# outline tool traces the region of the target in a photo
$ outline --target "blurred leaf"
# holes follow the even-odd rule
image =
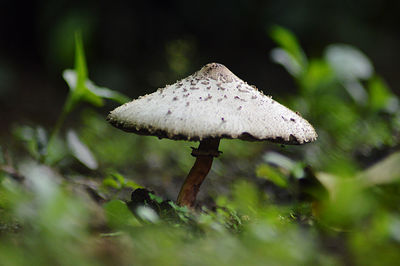
[[[296,162],[285,156],[276,152],[268,152],[264,154],[263,159],[265,162],[282,168],[286,170],[296,178],[300,178],[304,177],[303,164],[301,163]]]
[[[71,151],[74,157],[77,159],[88,168],[93,170],[98,168],[98,164],[95,158],[91,152],[86,145],[81,142],[75,131],[71,130],[70,129],[67,133],[67,141],[69,148]]]
[[[355,79],[349,79],[344,81],[343,80],[343,85],[349,94],[357,104],[364,105],[367,103],[368,99],[368,95],[362,83]]]
[[[292,97],[291,104],[292,108],[301,112],[316,127],[319,134],[318,141],[302,149],[305,153],[307,161],[312,162],[313,167],[324,171],[341,175],[353,174],[360,170],[358,154],[366,155],[375,148],[381,149],[385,146],[391,147],[397,143],[397,133],[400,123],[398,117],[399,104],[398,100],[384,83],[374,77],[374,71],[371,61],[361,52],[352,46],[340,44],[335,44],[326,48],[323,58],[312,59],[302,70],[302,75],[293,77],[300,86],[301,98],[297,95]],[[364,79],[368,80],[368,91],[364,86]]]
[[[124,176],[120,174],[117,172],[113,171],[110,175],[116,180],[118,180],[116,181],[120,183],[119,184],[123,185],[125,184],[125,180]]]
[[[48,139],[46,130],[42,127],[36,127],[36,132],[37,150],[39,154],[40,157],[42,157],[46,155],[47,151]]]
[[[66,103],[65,110],[68,114],[80,101],[86,101],[96,106],[103,106],[103,101],[100,96],[96,95],[94,92],[90,91],[85,82],[84,85],[78,85],[77,77],[75,71],[66,69],[63,73],[63,78],[67,83],[72,92],[69,95]]]
[[[38,126],[34,128],[29,126],[18,126],[13,129],[14,136],[25,144],[28,151],[34,159],[39,159],[47,153],[47,143],[48,145],[47,133],[43,127]]]
[[[102,98],[107,99],[113,100],[118,103],[123,104],[132,100],[128,97],[116,91],[114,91],[104,87],[100,87],[96,85],[91,81],[88,79],[86,79],[85,84],[85,88],[92,93],[92,94]],[[63,77],[64,79],[67,83],[70,88],[76,88],[77,80],[77,72],[74,70],[70,70],[68,69],[63,72]]]
[[[53,165],[61,160],[66,157],[68,153],[68,149],[66,145],[65,141],[58,136],[54,136],[52,139],[51,143],[52,144],[47,146],[47,153],[45,159],[45,163],[49,165]]]
[[[269,31],[269,35],[286,53],[286,55],[279,51],[278,52],[279,57],[283,58],[286,57],[286,62],[290,63],[293,59],[296,64],[292,64],[291,69],[296,71],[296,68],[300,72],[295,72],[296,75],[301,74],[300,70],[303,71],[306,67],[307,63],[307,59],[304,53],[299,44],[297,39],[292,32],[289,31],[289,30],[279,26],[273,26]],[[276,51],[275,54],[276,57]]]
[[[369,99],[366,91],[359,79],[368,79],[373,75],[374,71],[373,66],[368,57],[359,50],[351,45],[341,44],[331,44],[325,50],[324,57],[334,70],[338,79],[342,84],[351,96],[358,104],[365,105]]]
[[[322,172],[319,172],[315,173],[315,176],[320,183],[324,186],[329,193],[331,195],[335,194],[337,183],[340,179],[341,178],[337,176],[329,173]]]
[[[24,175],[27,180],[27,185],[35,194],[39,202],[51,201],[53,196],[57,193],[58,189],[58,183],[61,177],[58,173],[51,168],[33,161],[24,161],[19,164],[18,169],[22,175]]]
[[[67,83],[69,87],[71,92],[65,106],[65,112],[70,112],[77,103],[81,101],[86,101],[96,106],[103,106],[103,98],[110,99],[122,104],[131,100],[129,98],[118,92],[108,89],[108,88],[96,86],[93,82],[89,80],[81,34],[76,32],[75,39],[75,45],[76,49],[75,56],[75,66],[74,70],[68,70],[68,69],[63,72],[63,78]]]
[[[400,180],[400,152],[395,152],[386,158],[382,160],[360,173],[357,176],[362,182],[368,186],[395,183],[394,182],[398,183]]]
[[[15,202],[15,213],[18,218],[24,225],[24,234],[20,235],[22,241],[28,245],[27,249],[34,253],[41,252],[38,254],[49,253],[54,254],[57,259],[62,259],[63,255],[59,247],[68,242],[70,243],[86,237],[86,230],[89,217],[92,213],[87,204],[88,202],[79,197],[72,195],[60,185],[62,177],[58,173],[48,166],[39,164],[31,161],[27,161],[19,165],[19,171],[26,177],[25,184],[27,189],[21,190]]]
[[[301,66],[295,58],[285,50],[280,48],[274,48],[270,53],[271,58],[273,62],[277,63],[283,66],[292,76],[297,77],[301,74],[302,70]]]
[[[159,221],[159,217],[155,211],[152,208],[144,206],[138,206],[135,213],[138,215],[141,220],[151,223],[156,223]]]
[[[333,70],[330,66],[325,60],[317,59],[312,59],[309,63],[308,68],[301,80],[302,85],[305,90],[312,92],[316,90],[333,82],[334,76]]]
[[[86,84],[88,79],[88,73],[86,65],[86,61],[84,51],[81,34],[77,32],[75,35],[75,70],[76,74],[75,79],[68,70],[63,72],[63,76],[67,83],[71,91],[67,100],[65,107],[65,112],[68,113],[73,109],[75,105],[81,101],[86,101],[96,106],[102,106],[103,102],[102,98],[97,95],[88,88]]]
[[[83,90],[84,84],[88,76],[88,73],[86,63],[85,55],[83,45],[82,36],[81,32],[76,32],[75,35],[75,71],[76,69],[78,75],[77,82],[77,86],[76,90],[81,89]]]
[[[130,180],[125,183],[125,187],[129,187],[135,190],[135,189],[142,188],[144,187],[131,180]]]
[[[325,53],[325,58],[327,61],[335,71],[340,79],[344,80],[355,79],[367,79],[371,77],[374,72],[373,66],[371,62],[367,56],[358,49],[350,45],[344,44],[331,44],[326,48]]]
[[[127,187],[129,187],[133,189],[143,188],[143,187],[139,185],[132,180],[126,180],[124,177],[124,176],[113,170],[108,174],[108,175],[103,181],[103,185],[106,186],[112,187],[116,189],[121,189]]]
[[[371,108],[375,111],[384,110],[390,113],[394,113],[398,108],[399,103],[397,97],[393,95],[381,77],[375,76],[370,79],[368,83],[369,95],[369,104]]]
[[[292,160],[287,157],[276,152],[268,152],[263,156],[263,160],[268,163],[285,168],[285,169],[289,170],[293,168],[295,164]]]
[[[98,96],[103,98],[105,99],[109,99],[121,104],[131,101],[131,98],[128,97],[119,92],[103,87],[96,86],[94,83],[89,80],[87,80],[86,87],[87,85],[88,89]]]
[[[13,129],[13,134],[16,139],[24,143],[28,152],[35,158],[39,158],[39,154],[37,150],[37,143],[35,137],[35,133],[33,128],[28,126],[18,126]]]
[[[176,212],[176,213],[181,221],[185,222],[185,223],[189,221],[190,210],[189,210],[187,206],[180,206],[176,204],[176,203],[172,201],[168,201],[168,205],[172,207]]]
[[[116,189],[120,189],[121,188],[121,184],[118,182],[112,177],[108,177],[103,180],[102,184],[107,187],[111,187]]]
[[[288,186],[288,182],[285,176],[281,172],[267,164],[263,164],[259,166],[258,166],[256,170],[256,176],[262,178],[263,178],[272,182],[276,185],[282,187],[286,187]]]
[[[322,206],[320,216],[323,222],[329,226],[339,230],[345,230],[354,229],[366,219],[375,205],[371,197],[363,188],[362,183],[355,179],[339,178],[336,182],[334,193],[332,194],[330,198],[324,201]]]
[[[63,77],[70,89],[69,93],[61,114],[58,119],[56,124],[53,129],[51,134],[44,154],[46,155],[45,162],[54,161],[47,158],[52,150],[54,149],[54,142],[67,116],[79,102],[86,101],[96,106],[103,106],[103,98],[108,98],[116,101],[122,104],[130,100],[123,95],[117,92],[115,92],[106,88],[98,87],[88,79],[88,73],[85,58],[81,34],[77,32],[75,35],[76,52],[75,50],[75,70],[65,70],[63,73]],[[86,166],[93,169],[93,167],[97,168],[97,163],[93,165],[93,161]]]
[[[240,180],[235,182],[233,186],[233,193],[232,191],[233,199],[232,204],[236,209],[246,215],[252,215],[257,216],[257,210],[259,209],[260,199],[260,195],[258,190],[255,185],[251,183],[244,180]]]
[[[128,226],[135,226],[139,225],[139,223],[127,206],[125,202],[118,200],[113,200],[103,205],[103,207],[105,211],[107,222],[110,226],[116,229],[120,229],[124,228]]]
[[[160,196],[158,196],[152,193],[149,193],[149,195],[150,199],[160,204],[161,202],[162,204],[163,200]]]
[[[397,214],[397,216],[394,215],[390,217],[389,222],[389,230],[390,234],[394,240],[400,243],[400,218]]]

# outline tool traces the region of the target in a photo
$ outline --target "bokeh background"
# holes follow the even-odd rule
[[[210,62],[219,62],[224,64],[240,77],[278,98],[297,89],[283,68],[271,61],[269,53],[275,45],[266,33],[269,26],[277,24],[291,29],[299,39],[303,48],[309,56],[320,56],[325,46],[331,43],[344,43],[354,45],[369,56],[374,63],[377,73],[381,73],[391,88],[398,93],[400,84],[397,65],[400,60],[400,35],[398,30],[400,2],[393,0],[358,0],[320,1],[316,0],[298,1],[285,0],[281,1],[135,1],[27,1],[22,4],[17,1],[0,1],[0,110],[2,135],[6,134],[10,124],[20,120],[50,125],[56,120],[68,90],[61,76],[62,70],[73,67],[74,33],[78,28],[82,30],[91,79],[102,85],[122,92],[131,97],[150,92],[189,74]],[[106,106],[105,112],[115,106]]]

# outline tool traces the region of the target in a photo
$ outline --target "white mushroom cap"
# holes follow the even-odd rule
[[[159,89],[155,92],[138,98],[117,108],[110,113],[107,119],[112,125],[123,130],[143,135],[152,135],[161,138],[168,138],[178,140],[201,140],[207,138],[224,138],[250,140],[267,140],[287,144],[301,144],[315,140],[317,135],[313,127],[299,115],[265,95],[255,87],[249,85],[240,79],[224,66],[215,62],[204,66],[201,70],[186,78],[164,88]]]

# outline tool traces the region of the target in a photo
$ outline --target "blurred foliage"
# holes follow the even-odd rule
[[[316,168],[341,175],[352,175],[363,166],[360,157],[373,157],[376,151],[396,146],[398,142],[399,125],[398,120],[400,112],[398,99],[387,86],[382,78],[376,73],[370,60],[358,49],[349,45],[341,44],[331,44],[325,50],[322,58],[307,58],[294,36],[286,29],[276,26],[271,29],[270,34],[272,38],[279,46],[271,52],[272,59],[286,68],[298,85],[298,93],[290,97],[287,102],[293,109],[297,110],[309,120],[316,128],[320,139],[314,144],[309,146],[306,152],[308,161]]]
[[[48,130],[41,126],[17,125],[12,132],[17,146],[0,146],[0,264],[9,265],[341,265],[394,265],[400,260],[400,177],[399,172],[400,156],[398,151],[388,154],[398,146],[399,115],[398,100],[381,76],[376,73],[368,57],[354,47],[342,44],[334,44],[327,47],[321,58],[308,58],[294,35],[286,29],[276,26],[269,33],[279,46],[271,52],[272,59],[286,68],[298,86],[298,93],[289,96],[286,103],[303,114],[315,126],[320,138],[317,142],[300,147],[286,147],[230,140],[222,140],[220,148],[223,154],[215,163],[199,195],[200,203],[195,210],[180,207],[167,198],[174,198],[194,159],[189,156],[191,143],[165,140],[128,134],[112,128],[93,107],[80,110],[76,128],[69,128],[64,122],[79,103],[88,102],[96,108],[107,98],[120,103],[128,99],[113,91],[95,86],[89,79],[81,39],[76,36],[76,64],[74,70],[66,70],[63,75],[70,89],[61,117],[49,137]],[[192,53],[186,40],[170,43],[166,49],[171,71],[182,74],[189,68],[185,59]]]
[[[96,169],[98,165],[96,160],[89,149],[80,140],[75,131],[71,130],[67,131],[66,141],[60,140],[59,132],[63,125],[67,117],[76,107],[79,103],[86,102],[98,107],[104,105],[104,99],[110,99],[122,104],[129,101],[129,98],[118,92],[102,87],[96,86],[88,77],[88,70],[86,64],[82,39],[80,32],[75,32],[75,68],[72,70],[64,70],[63,77],[67,84],[70,90],[60,115],[50,134],[47,133],[45,129],[41,127],[17,126],[14,130],[14,136],[25,144],[29,153],[36,159],[50,165],[54,165],[61,160],[68,154],[74,157],[83,164],[90,169]]]

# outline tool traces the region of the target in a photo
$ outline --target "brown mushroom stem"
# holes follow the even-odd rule
[[[191,169],[183,185],[182,186],[177,199],[177,204],[181,206],[193,207],[196,199],[197,194],[201,185],[211,168],[213,160],[213,158],[218,156],[220,152],[218,150],[220,139],[205,139],[200,142],[198,149],[193,149],[192,155],[196,157],[196,160],[194,165]]]

